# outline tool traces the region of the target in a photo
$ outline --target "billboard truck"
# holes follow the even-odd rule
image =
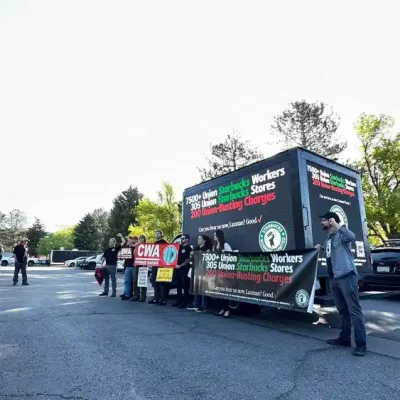
[[[192,245],[196,244],[197,237],[202,234],[212,236],[217,229],[221,229],[233,250],[241,252],[270,252],[293,251],[313,248],[318,244],[323,244],[326,234],[322,229],[320,216],[329,211],[337,213],[342,221],[356,236],[352,249],[360,278],[372,271],[365,213],[360,174],[355,170],[301,148],[293,148],[235,171],[186,189],[183,200],[183,231],[191,236]],[[321,304],[331,299],[325,258],[319,258],[316,284],[315,301]]]

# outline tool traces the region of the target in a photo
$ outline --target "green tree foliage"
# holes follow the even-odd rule
[[[102,242],[102,238],[101,238],[97,229],[96,222],[91,213],[85,215],[83,219],[78,223],[75,229],[75,235],[74,240],[75,248],[82,250],[98,250]]]
[[[128,232],[131,225],[135,226],[137,223],[136,208],[143,196],[136,187],[129,186],[129,188],[121,193],[113,200],[113,204],[108,221],[108,225],[106,243],[110,237],[116,237],[117,233],[121,233],[125,236]]]
[[[248,165],[261,159],[262,155],[257,150],[251,146],[250,142],[242,140],[240,134],[234,131],[231,135],[227,135],[224,142],[217,144],[210,144],[210,155],[205,158],[208,164],[208,168],[198,168],[202,181],[205,181],[233,171]]]
[[[389,239],[400,238],[400,173],[399,169],[400,161],[400,133],[393,134],[392,129],[395,121],[390,117],[385,115],[370,115],[362,114],[355,126],[356,131],[361,144],[362,157],[357,167],[362,171],[362,180],[366,211],[370,235],[382,239]]]
[[[130,226],[130,234],[134,235],[145,234],[148,242],[153,242],[155,238],[154,234],[157,229],[161,229],[163,232],[166,240],[171,241],[175,235],[179,233],[181,229],[181,215],[179,202],[175,200],[173,187],[167,183],[163,183],[162,190],[157,193],[157,202],[154,202],[147,198],[141,200],[136,209],[136,213],[138,224],[138,226]]]
[[[74,249],[74,239],[75,227],[70,227],[68,228],[62,229],[54,233],[50,233],[40,240],[38,247],[38,253],[41,255],[48,255],[51,250],[58,250],[63,247],[66,250],[70,250]]]
[[[100,207],[99,209],[96,209],[91,213],[94,219],[97,232],[99,238],[98,240],[100,248],[101,248],[105,247],[103,246],[106,239],[108,242],[107,233],[108,225],[109,213]]]
[[[104,246],[107,235],[108,221],[109,214],[101,208],[99,209],[95,209],[92,213],[86,214],[82,220],[77,225],[75,229],[75,236],[74,240],[76,248],[80,250],[89,250],[94,251],[101,250]]]
[[[6,214],[0,212],[0,242],[4,245],[6,249],[11,249],[17,241],[21,236],[25,235],[26,230],[27,220],[26,216],[24,212],[18,209],[14,209]]]
[[[290,103],[289,108],[285,110],[279,115],[274,118],[274,122],[271,128],[271,132],[277,143],[285,150],[293,147],[300,146],[323,156],[335,159],[347,148],[347,142],[340,142],[336,133],[339,126],[340,118],[331,108],[322,102],[309,103],[304,100]]]
[[[30,241],[29,244],[29,251],[31,255],[35,255],[35,257],[38,253],[38,247],[40,240],[46,236],[46,231],[44,226],[42,222],[36,217],[35,216],[35,220],[31,227],[26,231],[26,235]]]

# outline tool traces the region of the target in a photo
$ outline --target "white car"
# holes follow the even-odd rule
[[[66,261],[64,264],[65,266],[69,267],[73,267],[77,266],[77,263],[82,260],[84,260],[88,257],[78,257],[78,258],[71,260]]]
[[[1,266],[4,266],[15,265],[15,261],[14,258],[13,253],[9,252],[4,252],[3,255],[1,262]],[[29,257],[27,263],[28,266],[32,266],[39,263],[39,258]]]

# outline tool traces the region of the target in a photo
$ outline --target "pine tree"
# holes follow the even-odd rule
[[[29,240],[29,251],[31,255],[37,256],[38,252],[38,246],[41,239],[45,237],[47,233],[46,232],[44,225],[40,220],[39,218],[35,217],[35,220],[31,227],[27,230],[26,234]]]
[[[262,155],[255,149],[251,145],[249,141],[242,140],[239,133],[233,132],[231,135],[227,135],[223,143],[215,144],[210,144],[210,156],[206,157],[208,168],[198,168],[201,175],[202,180],[205,181],[236,170],[257,161],[261,159]]]
[[[323,156],[335,159],[347,148],[347,142],[340,142],[336,132],[339,126],[340,118],[329,106],[322,102],[316,103],[309,103],[304,100],[290,103],[290,107],[274,118],[274,123],[271,127],[271,132],[276,141],[284,149],[288,149],[292,147],[300,146]]]
[[[108,229],[107,233],[108,238],[115,237],[119,233],[123,234],[125,237],[128,233],[130,225],[136,226],[139,223],[137,223],[135,210],[143,196],[136,187],[129,186],[129,188],[121,193],[113,200],[113,204],[108,221]]]

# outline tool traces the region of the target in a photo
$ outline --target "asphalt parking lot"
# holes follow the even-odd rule
[[[363,305],[367,321],[369,354],[362,359],[351,356],[349,349],[337,349],[325,344],[325,339],[338,336],[336,310],[316,307],[314,315],[308,316],[273,310],[257,317],[234,316],[228,320],[210,314],[200,314],[190,311],[122,301],[118,298],[99,298],[100,289],[91,272],[62,268],[36,267],[29,269],[30,287],[11,286],[12,271],[9,267],[0,269],[0,399],[152,399],[310,399],[395,399],[400,397],[400,300],[363,300]],[[122,288],[122,274],[118,274],[119,294]]]

